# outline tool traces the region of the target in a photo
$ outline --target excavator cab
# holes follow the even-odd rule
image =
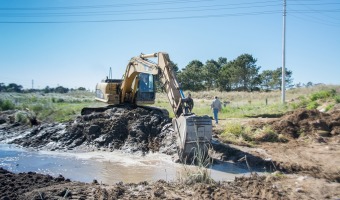
[[[136,96],[136,103],[137,105],[146,104],[154,104],[155,102],[155,89],[154,76],[151,74],[144,73],[140,73],[138,76],[138,88]]]

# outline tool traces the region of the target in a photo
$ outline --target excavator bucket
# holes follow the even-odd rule
[[[177,135],[177,144],[179,148],[179,155],[182,162],[186,162],[191,161],[197,159],[204,159],[208,157],[208,151],[210,147],[212,136],[212,121],[210,117],[205,115],[206,116],[197,116],[193,114],[189,115],[182,115],[179,117],[173,119],[173,126],[175,131]]]

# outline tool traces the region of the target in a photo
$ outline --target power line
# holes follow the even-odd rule
[[[182,4],[202,2],[208,2],[210,3],[216,0],[187,0],[183,1],[179,0],[174,0],[176,1],[160,1],[148,2],[140,3],[120,4],[116,4],[98,5],[78,6],[72,6],[52,7],[32,7],[30,8],[16,7],[0,8],[0,10],[12,10],[10,11],[17,10],[59,10],[80,9],[95,9],[102,8],[119,7],[144,6],[156,5],[156,6],[172,4]],[[278,2],[278,0],[272,0],[270,1],[262,1],[246,3],[238,3],[228,4],[231,5],[242,5],[246,4],[250,5],[262,3],[274,2]]]
[[[306,17],[304,17],[300,15],[292,14],[290,12],[290,16],[291,16],[300,20],[307,21],[314,23],[330,26],[338,27],[340,25],[340,21],[339,23],[333,22],[328,22],[324,20],[317,18],[311,18],[311,17],[307,15],[303,15]]]
[[[110,10],[79,12],[63,12],[72,9],[94,9],[120,6],[131,7],[140,5],[142,3],[118,4],[102,5],[80,6],[47,7],[23,8],[0,8],[0,10],[11,11],[23,10],[28,11],[34,11],[44,9],[48,9],[43,12],[37,13],[18,13],[14,12],[6,13],[7,12],[0,13],[0,17],[5,18],[22,17],[26,18],[31,17],[92,17],[116,15],[117,16],[125,15],[148,14],[182,13],[188,14],[188,12],[198,12],[198,15],[184,16],[175,16],[159,17],[155,15],[154,17],[115,19],[73,19],[57,20],[53,21],[49,20],[35,20],[31,21],[27,20],[15,20],[17,21],[6,20],[0,21],[0,23],[7,24],[11,23],[16,24],[22,23],[31,24],[68,23],[89,23],[102,22],[100,23],[113,22],[147,21],[166,20],[190,19],[199,18],[227,17],[240,16],[265,15],[279,13],[278,10],[247,11],[231,13],[211,14],[203,14],[204,12],[234,10],[261,8],[274,7],[281,5],[278,0],[271,0],[269,1],[263,1],[240,3],[233,3],[214,5],[208,5],[186,6],[182,7],[160,8],[137,9],[131,10]],[[339,13],[340,9],[322,9],[289,9],[289,13],[301,14],[308,13]],[[172,4],[195,3],[210,2],[215,0],[189,0],[185,1],[175,0],[170,1],[156,1],[143,3],[143,5],[163,5],[172,3]],[[314,0],[313,3],[294,3],[291,5],[300,5],[304,6],[308,5],[322,5],[319,3]],[[336,5],[340,3],[329,2],[321,4],[324,5]],[[52,10],[59,10],[62,11],[57,13],[53,12],[48,12]],[[299,1],[308,2],[305,0],[301,0]]]
[[[325,13],[320,12],[319,14],[331,19],[339,21],[340,19],[340,18],[336,18]],[[317,11],[309,6],[311,6],[312,5],[307,5],[305,4],[302,6],[310,10],[315,11]],[[312,16],[310,17],[317,18],[319,21],[319,18]],[[300,0],[299,0],[297,1],[302,1]],[[323,3],[322,5],[324,5]]]
[[[264,12],[259,12],[239,13],[227,14],[207,15],[188,16],[176,17],[170,17],[152,18],[148,18],[122,19],[118,19],[98,20],[84,20],[64,21],[0,21],[0,23],[7,24],[54,24],[73,23],[96,23],[101,22],[99,23],[116,22],[124,22],[145,21],[149,21],[168,20],[185,19],[206,18],[224,17],[241,16],[265,15],[272,14],[276,14],[280,12],[281,11],[262,11]]]
[[[275,6],[279,6],[281,4],[273,4],[271,5],[264,5],[250,6],[228,7],[229,5],[223,5],[201,6],[188,7],[174,8],[157,9],[147,10],[134,10],[116,11],[112,11],[98,12],[100,11],[93,12],[61,13],[7,13],[7,15],[9,16],[1,15],[0,13],[0,17],[49,17],[58,16],[56,17],[73,16],[88,16],[111,15],[115,15],[138,14],[148,14],[163,13],[161,14],[168,13],[189,12],[193,12],[210,11],[238,9],[251,8],[262,8]],[[9,14],[14,14],[12,15],[8,15]]]

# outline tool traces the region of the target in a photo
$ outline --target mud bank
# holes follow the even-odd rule
[[[73,199],[151,199],[185,199],[189,198],[196,199],[202,198],[211,199],[231,198],[242,199],[247,199],[251,198],[256,199],[264,198],[271,199],[285,199],[286,193],[274,187],[272,181],[256,174],[250,177],[246,177],[237,178],[232,182],[228,182],[204,184],[193,184],[166,182],[161,180],[154,183],[143,182],[136,184],[129,184],[119,183],[111,186],[98,184],[95,180],[92,184],[88,184],[66,180],[61,176],[54,178],[47,175],[43,175],[34,173],[26,173],[14,174],[5,170],[0,167],[1,199],[60,199],[64,198]]]
[[[168,182],[161,180],[155,182],[125,183],[119,183],[111,185],[107,185],[99,184],[94,180],[91,184],[78,182],[73,182],[66,179],[61,176],[54,178],[47,175],[43,175],[34,173],[25,173],[15,174],[0,168],[0,179],[1,189],[0,193],[1,199],[100,199],[201,199],[296,199],[336,199],[340,197],[340,185],[331,183],[321,179],[316,180],[305,176],[284,176],[277,174],[262,176],[255,174],[249,177],[240,177],[231,182],[203,183]]]
[[[171,126],[170,119],[158,110],[149,110],[145,108],[136,108],[127,106],[123,108],[113,108],[100,113],[94,113],[77,117],[73,122],[61,123],[43,123],[37,126],[30,127],[19,123],[10,121],[15,112],[2,113],[1,119],[3,123],[0,126],[0,141],[7,143],[11,143],[20,145],[24,147],[31,147],[37,149],[52,150],[94,149],[105,148],[111,150],[119,149],[129,152],[154,152],[159,151],[170,155],[177,153],[174,132]]]

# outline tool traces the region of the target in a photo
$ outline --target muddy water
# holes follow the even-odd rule
[[[119,151],[109,152],[102,152],[70,153],[62,152],[40,151],[39,152],[21,148],[13,145],[5,144],[0,144],[0,166],[13,172],[24,172],[33,171],[38,173],[49,174],[53,176],[63,175],[66,178],[73,180],[87,182],[91,182],[95,179],[100,183],[111,184],[116,183],[121,181],[126,182],[132,182],[137,183],[143,181],[155,181],[161,179],[168,181],[177,180],[183,174],[188,167],[180,164],[173,163],[170,156],[162,154],[149,154],[145,156],[127,154]],[[228,180],[232,180],[236,176],[243,176],[249,174],[247,169],[241,168],[229,163],[214,165],[209,170],[213,179],[217,181]]]

